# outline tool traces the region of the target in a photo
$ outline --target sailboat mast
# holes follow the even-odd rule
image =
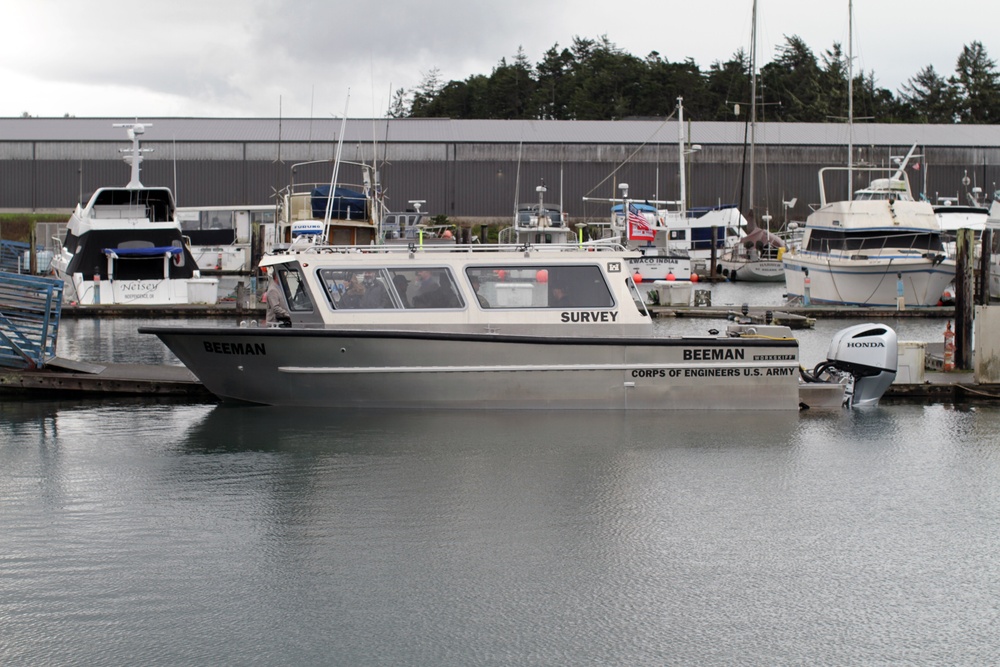
[[[757,97],[756,47],[757,39],[757,2],[754,0],[752,10],[751,46],[750,57],[751,81],[751,111],[750,134],[750,147],[749,200],[750,215],[754,216],[755,194],[755,137]]]
[[[682,97],[677,97],[678,117],[678,125],[679,131],[678,135],[679,153],[680,179],[680,194],[679,198],[680,204],[680,212],[682,219],[686,219],[686,194],[685,171],[685,139]]]
[[[848,51],[848,161],[848,201],[853,200],[853,90],[853,0],[849,0],[849,28]]]

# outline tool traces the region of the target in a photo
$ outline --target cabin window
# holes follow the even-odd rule
[[[479,303],[482,308],[501,309],[533,308],[550,309],[587,308],[609,308],[615,305],[613,296],[600,267],[593,265],[578,266],[554,265],[545,267],[508,265],[473,267],[466,269],[466,277],[479,298]]]
[[[847,232],[834,230],[814,229],[810,233],[807,251],[826,253],[832,251],[859,251],[872,250],[876,251],[886,247],[897,248],[907,248],[922,252],[928,251],[943,252],[943,243],[940,235],[936,233],[918,232],[885,232],[880,230]]]
[[[287,303],[290,311],[303,312],[312,311],[314,308],[302,275],[299,269],[287,266],[279,266],[276,271],[284,291]]]
[[[319,270],[319,279],[329,303],[335,310],[376,310],[397,309],[401,307],[400,299],[393,288],[388,272],[384,269],[368,267],[345,270],[323,269]]]
[[[414,269],[389,269],[391,281],[405,308],[438,309],[464,308],[464,304],[451,273],[446,267],[423,267]]]

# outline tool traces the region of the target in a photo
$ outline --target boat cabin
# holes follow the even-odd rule
[[[554,253],[550,244],[535,248],[472,245],[465,246],[413,248],[390,246],[371,248],[339,248],[270,255],[261,263],[280,284],[294,326],[331,327],[339,326],[470,331],[495,331],[537,333],[546,330],[567,336],[584,335],[584,331],[570,329],[567,324],[591,323],[602,327],[602,335],[646,334],[652,326],[627,268],[628,251],[581,250],[574,245]]]

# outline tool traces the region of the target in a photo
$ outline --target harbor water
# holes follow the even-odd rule
[[[873,410],[806,413],[461,412],[285,410],[144,399],[4,400],[0,405],[0,530],[3,540],[0,586],[0,665],[471,665],[996,664],[1000,659],[1000,548],[1000,410],[990,405],[885,405]],[[80,360],[176,363],[155,338],[133,333],[145,320],[64,320],[59,351]],[[822,328],[847,326],[838,320],[804,333],[803,358],[824,353]],[[941,320],[900,321],[908,338],[943,328]],[[718,323],[671,319],[656,326],[702,332]]]

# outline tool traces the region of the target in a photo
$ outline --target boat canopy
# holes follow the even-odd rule
[[[331,217],[338,219],[362,219],[366,217],[367,198],[364,193],[341,187],[335,187]],[[312,214],[314,218],[325,218],[330,190],[330,185],[323,185],[313,188],[311,195],[311,202]]]

